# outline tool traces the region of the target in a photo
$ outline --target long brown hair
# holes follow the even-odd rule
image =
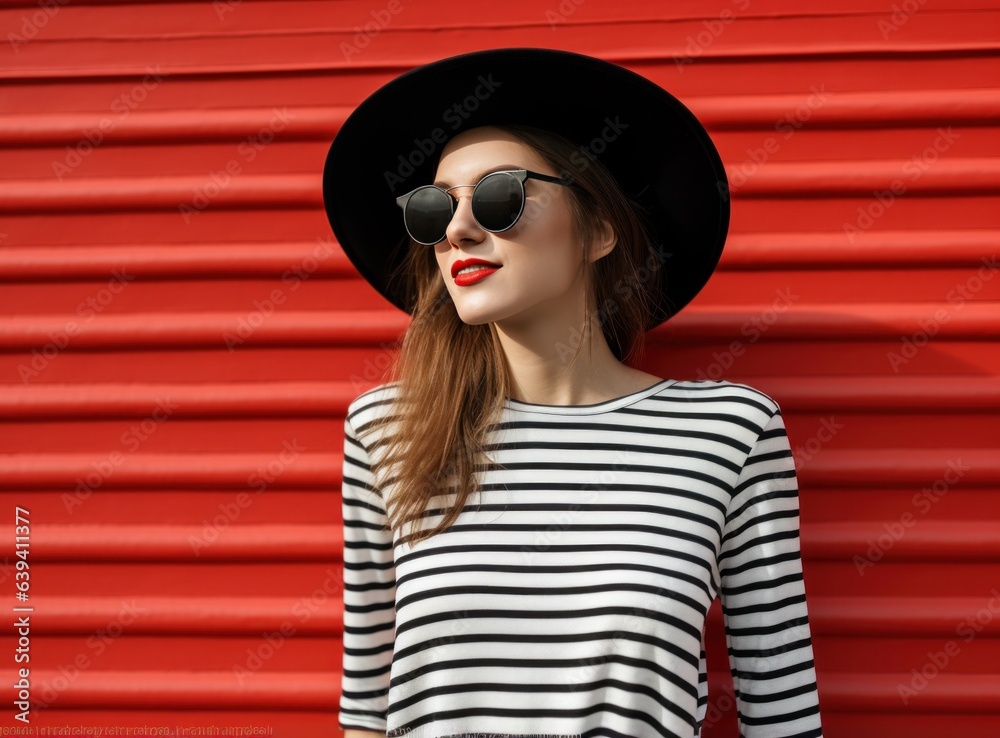
[[[374,463],[373,472],[393,487],[386,508],[391,527],[398,532],[409,523],[411,532],[400,537],[411,544],[435,535],[453,524],[477,485],[476,468],[487,457],[484,449],[491,424],[498,420],[511,385],[507,363],[494,323],[473,326],[462,322],[449,295],[432,248],[412,242],[397,277],[407,280],[415,296],[415,309],[394,364],[389,367],[390,381],[399,382],[393,413],[365,427],[364,433],[391,422],[394,432],[378,442],[385,455]],[[559,188],[568,192],[575,232],[582,245],[581,257],[587,286],[585,323],[575,343],[571,364],[588,341],[597,322],[617,359],[630,364],[641,356],[644,334],[650,318],[659,261],[649,255],[654,253],[637,205],[626,196],[615,179],[598,160],[583,156],[578,146],[558,135],[526,125],[494,126],[518,138],[561,174],[570,176],[580,187]],[[610,222],[618,241],[610,253],[592,263],[589,256],[604,219]],[[456,498],[444,509],[427,509],[433,497],[455,494]],[[442,512],[443,516],[434,527],[412,525]]]

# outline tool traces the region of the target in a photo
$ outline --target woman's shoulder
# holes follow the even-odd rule
[[[368,422],[377,415],[382,415],[390,410],[398,394],[400,381],[384,382],[369,389],[356,396],[348,405],[347,414],[347,419],[355,425],[360,424],[356,421]]]
[[[779,404],[773,397],[760,389],[749,384],[724,380],[697,379],[699,380],[679,380],[670,385],[666,391],[679,399],[694,402],[705,402],[734,403],[757,407],[770,415],[780,412]]]

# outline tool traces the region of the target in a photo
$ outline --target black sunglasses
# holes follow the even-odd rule
[[[530,178],[570,186],[577,186],[569,177],[555,177],[522,169],[493,172],[486,175],[474,186],[472,197],[472,215],[483,230],[496,233],[510,229],[518,222],[525,208],[525,194],[524,181]],[[408,233],[413,240],[424,245],[434,245],[445,238],[447,228],[454,214],[457,198],[450,194],[450,190],[471,185],[458,185],[445,189],[432,185],[425,185],[397,198],[396,202],[403,210],[404,223]]]

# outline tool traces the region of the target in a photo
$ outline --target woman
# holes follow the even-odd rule
[[[378,735],[436,738],[471,736],[699,736],[709,708],[703,639],[706,613],[721,594],[741,736],[817,736],[822,734],[799,547],[797,482],[780,409],[768,395],[741,383],[665,379],[633,368],[646,331],[672,316],[697,294],[717,264],[730,219],[725,172],[710,138],[691,113],[664,90],[622,67],[585,56],[544,49],[500,49],[453,57],[407,72],[366,99],[345,123],[331,147],[323,177],[326,211],[339,241],[359,271],[381,294],[412,315],[392,377],[351,402],[344,425],[344,671],[339,721],[349,738]]]

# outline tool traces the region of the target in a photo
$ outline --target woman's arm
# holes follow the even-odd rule
[[[356,404],[352,403],[345,421],[342,497],[344,532],[343,568],[344,588],[342,687],[339,708],[339,723],[348,733],[369,738],[376,735],[384,738],[387,728],[388,694],[395,635],[395,574],[392,533],[389,528],[382,496],[372,470],[372,459],[355,431],[351,417]],[[365,410],[357,410],[360,422],[364,422]]]
[[[347,729],[344,733],[344,738],[385,738],[385,734],[381,732],[355,729]]]
[[[786,736],[822,738],[817,685],[800,553],[798,487],[793,457],[780,410],[775,407],[745,462],[729,506],[719,560],[722,604],[730,662],[737,699],[739,734],[748,738]]]

